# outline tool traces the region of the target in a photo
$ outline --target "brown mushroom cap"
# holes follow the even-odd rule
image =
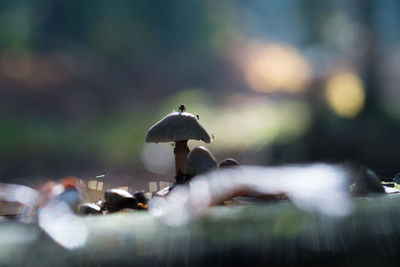
[[[203,146],[199,146],[195,148],[189,153],[187,160],[186,170],[186,174],[190,176],[194,176],[208,171],[212,169],[217,168],[217,163],[213,155],[212,155],[208,149]]]
[[[360,173],[353,189],[353,192],[358,195],[364,195],[370,193],[384,193],[385,191],[378,176],[369,168],[366,166],[361,166],[360,171]]]
[[[210,143],[210,136],[199,122],[196,116],[192,114],[185,112],[174,112],[169,114],[162,119],[151,127],[148,132],[146,138],[146,142],[163,142],[180,141],[192,139],[195,140],[201,140],[207,143]]]
[[[83,203],[78,206],[78,214],[86,215],[91,214],[102,214],[101,207],[93,203]]]
[[[237,160],[230,158],[228,158],[224,160],[219,163],[219,167],[221,168],[225,168],[237,166],[241,166],[240,165]]]
[[[124,190],[120,189],[110,189],[105,192],[105,200],[106,210],[110,212],[114,212],[119,211],[126,208],[135,209],[137,205],[136,206],[137,202],[134,196],[128,192]]]

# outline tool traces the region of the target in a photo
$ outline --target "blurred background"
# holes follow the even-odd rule
[[[172,181],[174,175],[173,148],[171,144],[148,144],[144,142],[147,131],[152,125],[181,104],[186,104],[188,112],[199,115],[201,123],[216,138],[208,147],[219,161],[232,156],[243,164],[277,165],[290,163],[323,162],[350,162],[354,164],[366,164],[373,168],[381,178],[389,178],[399,171],[398,156],[400,144],[400,89],[400,0],[346,0],[286,0],[252,1],[232,0],[110,1],[2,0],[0,4],[0,180],[32,184],[69,175],[84,177],[107,175],[140,190],[151,180]],[[190,148],[204,143],[189,140]]]

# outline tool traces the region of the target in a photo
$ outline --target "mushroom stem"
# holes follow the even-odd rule
[[[188,149],[187,142],[189,140],[185,140],[181,141],[175,141],[175,147],[174,149],[175,159],[176,179],[178,180],[180,176],[182,176],[183,175],[185,171],[185,167],[187,158],[189,151],[189,147]]]

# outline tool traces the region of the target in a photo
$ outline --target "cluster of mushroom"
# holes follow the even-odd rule
[[[205,146],[199,146],[195,148],[190,152],[187,144],[188,140],[200,140],[206,143],[210,143],[211,139],[210,136],[199,121],[199,117],[187,112],[185,106],[181,105],[178,112],[173,112],[167,115],[149,129],[146,138],[146,142],[152,142],[156,143],[161,142],[174,142],[175,166],[176,175],[175,178],[177,184],[186,182],[196,175],[209,171],[218,167],[223,168],[225,167],[239,165],[236,160],[229,158],[218,164],[215,158]]]
[[[137,192],[133,194],[121,189],[115,188],[106,190],[104,194],[104,202],[102,199],[97,203],[90,203],[84,202],[85,196],[84,189],[78,178],[71,176],[62,179],[59,183],[51,182],[45,183],[42,190],[37,194],[39,199],[39,209],[52,201],[63,202],[69,206],[72,211],[81,214],[99,214],[116,212],[124,209],[145,210],[147,209],[147,200],[143,192]]]
[[[84,215],[93,214],[100,214],[117,212],[123,210],[127,209],[136,210],[147,210],[147,200],[143,192],[137,192],[133,194],[121,189],[113,188],[105,191],[104,197],[104,201],[101,200],[97,203],[84,203],[79,206],[77,212]]]

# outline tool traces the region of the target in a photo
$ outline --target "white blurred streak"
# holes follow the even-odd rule
[[[76,196],[80,193],[76,191],[66,191],[61,195],[63,189],[62,185],[58,185],[53,188],[52,193],[55,195],[59,195],[59,198],[54,198],[41,208],[39,209],[38,220],[40,226],[49,236],[66,249],[72,249],[80,247],[85,244],[88,234],[88,229],[83,220],[74,214],[69,205],[74,206],[75,202],[78,202]],[[30,222],[33,216],[35,216],[39,203],[43,199],[36,190],[25,186],[12,184],[0,184],[0,200],[4,200],[10,202],[16,202],[22,204],[24,209],[20,216],[19,220],[23,222]]]
[[[20,185],[12,184],[4,184],[0,183],[0,201],[4,200],[8,202],[12,202],[21,204],[21,211],[18,215],[17,219],[21,222],[26,223],[32,222],[35,215],[35,210],[39,201],[39,193],[35,190],[29,187]]]
[[[39,193],[35,190],[29,187],[20,185],[12,184],[1,184],[0,182],[0,199],[3,199],[10,202],[16,202],[20,203],[24,205],[32,206],[35,205],[38,199]]]
[[[313,164],[315,165],[280,167],[267,167],[243,166],[238,168],[219,170],[194,178],[189,186],[178,186],[165,198],[154,198],[150,203],[150,211],[154,216],[159,217],[167,224],[171,226],[177,226],[183,224],[207,211],[208,207],[222,202],[236,196],[245,191],[252,194],[267,195],[277,195],[285,193],[294,204],[301,209],[312,212],[316,212],[331,216],[344,216],[350,213],[352,209],[352,203],[347,186],[348,175],[343,168],[324,164]]]
[[[150,200],[151,206],[150,212],[153,216],[157,217],[161,217],[166,224],[172,226],[178,226],[185,223],[189,221],[191,215],[188,211],[189,207],[189,191],[187,187],[183,186],[178,186],[166,197],[157,197]]]
[[[78,248],[84,245],[88,236],[88,229],[83,220],[74,214],[68,205],[68,204],[62,201],[53,200],[51,201],[39,210],[39,224],[42,229],[52,238],[58,243],[62,246],[67,249],[73,249]]]

